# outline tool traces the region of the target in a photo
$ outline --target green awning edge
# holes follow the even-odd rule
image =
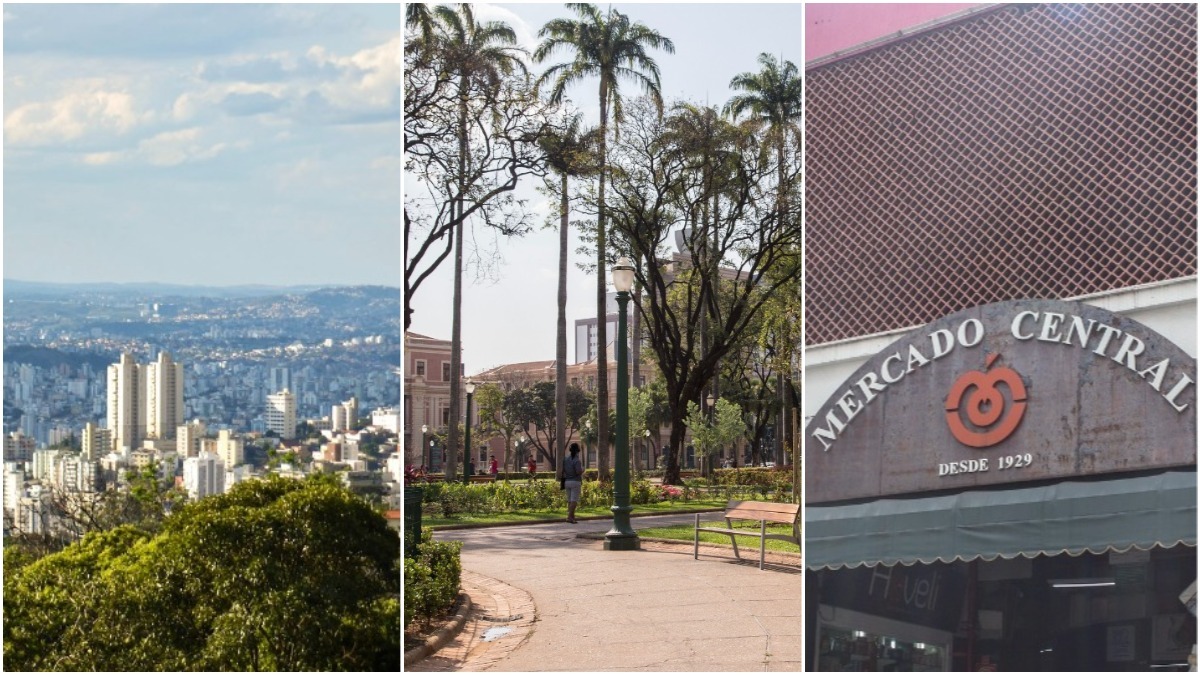
[[[827,507],[813,506],[805,508],[804,555],[806,568],[814,570],[884,565],[1005,559],[1046,555],[1121,552],[1179,545],[1196,546],[1197,484],[1195,471],[1170,471],[1158,474],[1090,481],[1068,481],[1042,486],[976,491],[914,499],[883,499],[860,504]]]

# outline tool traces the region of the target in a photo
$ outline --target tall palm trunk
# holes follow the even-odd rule
[[[599,89],[600,109],[599,179],[597,226],[597,371],[597,434],[599,477],[603,480],[608,480],[610,471],[609,454],[610,450],[608,420],[609,400],[607,353],[606,252],[606,222],[605,193],[607,169],[607,134],[608,112],[607,106],[609,85],[607,77],[602,75]]]
[[[785,378],[785,369],[782,365],[778,379],[780,394],[780,416],[779,420],[776,447],[776,466],[782,466],[784,462],[785,446],[790,448],[793,440],[789,421],[790,417],[789,398],[786,394]],[[777,139],[778,181],[778,227],[784,227],[786,212],[786,194],[785,183],[786,179],[785,164],[785,148],[786,130],[781,128]]]
[[[456,474],[456,461],[461,450],[458,423],[461,413],[462,384],[461,379],[462,347],[461,343],[463,250],[464,228],[462,217],[464,210],[463,198],[466,170],[467,144],[467,77],[462,77],[460,84],[459,111],[459,126],[458,189],[456,216],[459,220],[455,230],[455,258],[451,339],[449,423],[444,473],[446,481],[451,482]]]
[[[566,332],[567,270],[568,248],[568,174],[564,171],[561,176],[560,229],[559,254],[558,306],[556,346],[556,413],[555,431],[556,437],[557,477],[561,479],[566,440],[566,389],[567,385],[566,358],[567,343]]]

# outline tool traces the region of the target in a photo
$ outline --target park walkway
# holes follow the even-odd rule
[[[700,560],[693,560],[690,547],[643,545],[643,551],[604,551],[602,541],[575,538],[578,533],[607,531],[611,520],[600,520],[440,532],[438,538],[463,541],[464,587],[476,606],[461,635],[435,655],[408,668],[412,671],[691,671],[800,672],[802,579],[795,558],[790,566],[758,571],[755,546],[752,561],[735,562],[731,549],[701,548]],[[634,518],[635,527],[693,521],[693,515]]]

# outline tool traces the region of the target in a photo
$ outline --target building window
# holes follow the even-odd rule
[[[449,408],[443,408],[441,412],[442,422],[442,427],[448,428],[450,423],[450,413]]]
[[[419,359],[415,361],[415,374],[422,377],[426,375],[426,361]]]
[[[450,363],[443,361],[442,364],[442,381],[448,382],[450,379],[451,368],[450,367]]]

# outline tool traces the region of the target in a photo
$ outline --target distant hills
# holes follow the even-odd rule
[[[115,283],[111,282],[93,283],[68,283],[36,282],[13,279],[3,279],[3,294],[7,297],[41,297],[80,293],[115,293],[165,297],[189,297],[234,298],[263,297],[286,295],[301,295],[321,291],[359,289],[377,290],[381,296],[394,292],[398,299],[400,291],[399,287],[362,285],[358,286],[324,284],[287,286],[251,285],[218,286],[174,284],[147,282]]]
[[[74,370],[79,368],[85,363],[89,364],[94,372],[103,373],[108,365],[116,362],[119,358],[119,354],[107,354],[68,352],[53,348],[28,345],[4,346],[3,353],[3,362],[25,363],[44,368],[53,368],[66,364]]]

